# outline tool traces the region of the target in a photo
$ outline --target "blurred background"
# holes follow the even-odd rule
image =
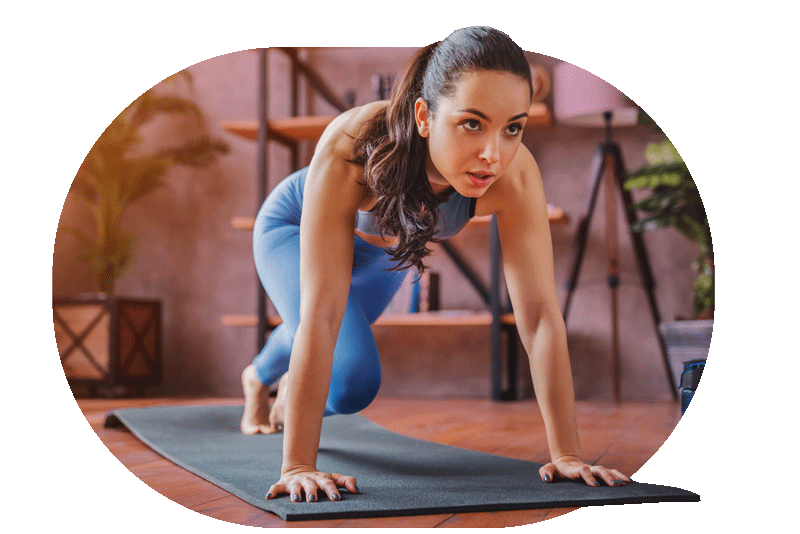
[[[203,161],[169,166],[158,178],[165,184],[136,199],[125,211],[119,227],[137,239],[132,263],[113,286],[113,296],[159,302],[160,336],[151,331],[154,343],[160,340],[158,382],[137,393],[155,396],[241,396],[240,373],[259,350],[255,327],[234,325],[225,317],[256,314],[259,290],[252,255],[252,236],[240,219],[254,216],[258,208],[259,143],[231,127],[232,123],[255,120],[259,112],[259,54],[246,50],[209,59],[185,69],[191,76],[177,76],[154,87],[154,94],[176,96],[198,107],[185,113],[153,113],[152,120],[142,123],[132,155],[153,154],[180,141],[203,139],[221,150]],[[489,327],[374,326],[384,372],[381,394],[444,397],[486,397],[489,393]],[[603,129],[564,124],[556,115],[559,59],[531,52],[527,57],[543,86],[540,93],[545,112],[542,122],[525,130],[523,141],[539,163],[548,202],[566,213],[567,224],[552,224],[556,283],[562,303],[565,297],[578,223],[585,211],[595,152],[606,136]],[[585,400],[614,400],[611,312],[607,272],[604,190],[601,186],[595,212],[588,230],[585,255],[568,317],[568,338],[577,398]],[[618,291],[619,389],[623,401],[665,401],[673,398],[622,204],[618,201],[619,286]],[[417,49],[413,48],[295,48],[298,60],[312,69],[347,105],[360,105],[380,98],[385,86]],[[698,246],[672,227],[643,234],[656,284],[655,296],[662,320],[693,317]],[[101,289],[78,234],[96,235],[96,221],[86,199],[88,194],[75,186],[65,200],[53,257],[53,294],[55,299],[91,298]],[[292,115],[333,116],[339,112],[303,79],[292,89],[292,56],[277,49],[268,50],[267,109],[272,120]],[[438,276],[438,308],[448,311],[486,312],[486,304],[440,246],[427,263]],[[648,146],[664,141],[664,135],[643,119],[636,124],[615,128],[612,136],[619,145],[628,172],[645,166]],[[486,225],[469,226],[451,241],[486,284],[489,280],[490,240]],[[311,158],[314,141],[300,141],[296,157],[279,142],[269,142],[267,190]],[[414,290],[409,278],[385,314],[406,314],[412,306]],[[532,395],[525,357],[520,357],[520,390],[523,397]],[[55,320],[60,353],[71,338]],[[76,396],[97,392],[80,384],[72,385]],[[292,110],[292,91],[297,90],[297,110]],[[142,328],[150,328],[144,311]],[[633,191],[638,200],[645,192]]]

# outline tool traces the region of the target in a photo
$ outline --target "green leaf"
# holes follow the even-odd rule
[[[631,229],[636,232],[650,232],[667,228],[675,224],[675,216],[671,214],[661,214],[650,217],[644,218],[632,224]]]
[[[623,184],[626,190],[639,189],[650,189],[661,186],[668,187],[683,187],[689,184],[694,185],[690,175],[684,163],[680,162],[676,163],[668,163],[643,167],[631,173]]]
[[[645,149],[645,158],[650,165],[660,165],[681,162],[683,161],[680,155],[670,140],[668,139],[661,142],[649,143]]]

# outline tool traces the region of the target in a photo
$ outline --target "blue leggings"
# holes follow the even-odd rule
[[[399,288],[405,276],[405,271],[385,271],[393,265],[385,249],[374,246],[355,236],[355,244],[351,287],[344,316],[335,347],[330,388],[324,415],[355,413],[368,406],[377,394],[381,380],[381,367],[376,345],[370,326],[384,310]],[[277,310],[283,322],[272,333],[253,363],[259,378],[264,385],[273,384],[287,371],[295,334],[299,325],[300,299],[299,263],[300,253],[299,225],[302,210],[303,190],[307,169],[303,169],[289,176],[276,187],[264,203],[255,221],[253,240],[254,255],[257,271],[264,288]]]

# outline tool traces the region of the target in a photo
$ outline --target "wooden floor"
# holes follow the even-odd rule
[[[443,514],[389,518],[288,522],[250,505],[154,453],[125,429],[103,429],[105,413],[116,408],[187,404],[241,405],[241,399],[79,399],[78,404],[92,427],[109,450],[137,477],[164,496],[194,511],[220,520],[249,526],[280,527],[502,527],[526,525],[556,517],[574,510],[570,508],[514,511]],[[499,404],[488,400],[439,400],[379,397],[361,415],[391,431],[411,437],[519,459],[540,462],[548,461],[547,444],[538,409],[534,400]],[[628,476],[634,473],[658,450],[681,418],[679,404],[612,404],[578,403],[578,423],[586,461],[616,467]]]

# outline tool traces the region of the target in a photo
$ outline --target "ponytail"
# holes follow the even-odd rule
[[[438,222],[438,206],[440,199],[432,190],[426,174],[427,142],[417,132],[414,111],[416,99],[421,95],[424,75],[429,61],[439,43],[435,43],[421,49],[414,55],[396,81],[387,107],[372,120],[356,137],[353,149],[353,161],[363,166],[368,186],[378,198],[373,210],[383,237],[387,234],[398,237],[398,243],[390,252],[393,261],[397,263],[391,270],[400,270],[414,266],[421,274],[425,268],[422,259],[431,252],[426,246],[428,242],[438,242],[434,235]]]

